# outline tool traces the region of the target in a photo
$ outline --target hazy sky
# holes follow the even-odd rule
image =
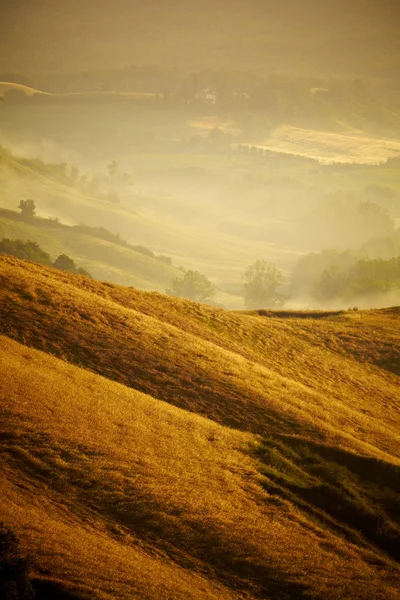
[[[147,0],[143,2],[126,0],[2,0],[0,4],[0,68],[1,72],[57,71],[99,68],[124,68],[133,65],[153,64],[182,66],[191,68],[214,67],[265,69],[289,69],[313,72],[327,70],[345,71],[349,69],[356,74],[395,75],[400,63],[400,2],[396,0],[339,0],[334,1],[300,0],[212,0]]]

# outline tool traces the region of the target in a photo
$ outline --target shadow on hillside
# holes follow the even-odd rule
[[[345,312],[340,310],[334,311],[325,311],[321,310],[307,311],[285,310],[277,311],[279,310],[269,310],[262,309],[255,311],[252,314],[258,315],[264,317],[287,318],[310,319],[320,319],[338,316],[342,315]]]
[[[1,436],[2,453],[6,461],[33,481],[42,483],[66,505],[70,511],[81,517],[89,513],[98,515],[104,523],[109,535],[118,540],[127,533],[140,539],[143,547],[150,552],[161,551],[183,569],[200,570],[208,577],[217,579],[221,584],[246,593],[250,585],[255,598],[272,597],[276,600],[297,600],[306,596],[308,587],[300,582],[287,580],[286,574],[275,565],[270,565],[263,561],[259,562],[246,552],[248,540],[238,540],[233,530],[232,537],[227,533],[223,535],[197,517],[192,518],[175,508],[169,509],[168,504],[161,503],[135,483],[137,477],[124,479],[124,472],[119,468],[117,480],[113,475],[115,467],[107,454],[97,453],[83,445],[72,446],[65,440],[61,443],[47,433],[37,433],[26,430],[18,434],[7,432]],[[36,593],[35,600],[91,600],[96,597],[95,592],[82,586],[71,586],[59,580],[36,576],[32,582]],[[103,458],[99,463],[107,465],[104,471],[90,463],[90,457]],[[63,470],[54,466],[60,463],[62,458]],[[120,493],[121,480],[124,492]]]
[[[68,589],[64,583],[58,580],[54,580],[37,578],[33,578],[32,582],[35,592],[35,600],[94,600],[96,597],[94,593],[81,589]]]
[[[320,525],[337,533],[355,543],[364,547],[373,546],[388,555],[396,561],[400,561],[400,547],[398,543],[400,532],[400,467],[382,460],[357,455],[343,449],[324,445],[301,438],[279,435],[263,440],[254,452],[261,461],[261,471],[266,478],[262,486],[271,494],[290,501],[306,512]]]

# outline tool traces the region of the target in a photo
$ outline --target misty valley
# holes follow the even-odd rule
[[[340,136],[325,132],[325,152],[315,129],[293,128],[292,148],[272,147],[284,126],[266,126],[269,111],[251,110],[251,96],[228,113],[227,102],[195,92],[191,101],[176,95],[150,94],[138,98],[133,94],[44,94],[8,87],[1,108],[7,124],[2,135],[9,145],[1,150],[2,208],[14,212],[1,212],[1,237],[36,241],[52,256],[62,251],[84,265],[94,277],[116,283],[165,292],[173,281],[191,270],[204,275],[216,288],[210,300],[223,308],[237,309],[252,305],[245,293],[247,271],[262,261],[271,269],[271,288],[253,299],[258,308],[346,308],[353,304],[362,308],[394,305],[399,297],[400,216],[399,159],[395,141],[342,132]],[[35,201],[35,215],[21,220],[17,215],[21,197]],[[128,245],[145,247],[148,258],[165,257],[163,266],[147,260],[148,269]],[[359,163],[349,158],[355,138],[359,147]],[[189,287],[185,296],[196,300]],[[332,146],[341,159],[331,157]],[[100,228],[104,239],[99,241]]]

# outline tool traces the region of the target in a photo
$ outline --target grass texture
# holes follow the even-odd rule
[[[178,299],[97,282],[3,256],[0,260],[0,377],[2,478],[1,512],[4,523],[15,531],[32,563],[31,577],[40,597],[91,598],[241,598],[399,599],[400,576],[398,542],[400,531],[399,490],[400,475],[398,383],[399,310],[306,314],[233,313]]]

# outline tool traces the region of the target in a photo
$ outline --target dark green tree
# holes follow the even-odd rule
[[[85,269],[81,267],[77,267],[75,261],[66,254],[58,255],[58,258],[54,261],[53,266],[58,269],[76,274],[83,275],[87,277],[92,278],[91,274]]]
[[[71,259],[68,255],[64,254],[58,256],[58,258],[54,261],[54,265],[53,266],[58,269],[75,273],[77,272],[77,268],[75,263],[73,259]]]
[[[285,282],[285,277],[281,270],[273,263],[263,260],[257,260],[246,269],[244,276],[246,281],[244,287],[244,294],[245,306],[248,308],[277,308],[282,306],[286,299],[284,295],[278,292],[279,286]]]
[[[21,214],[23,218],[28,220],[34,218],[36,209],[35,202],[31,199],[24,199],[26,200],[21,200],[18,207],[21,211]]]
[[[175,278],[171,283],[171,288],[166,290],[166,293],[172,296],[184,297],[197,302],[205,302],[210,301],[215,294],[216,290],[214,285],[208,280],[206,276],[196,271],[190,270],[185,273],[184,278]]]

